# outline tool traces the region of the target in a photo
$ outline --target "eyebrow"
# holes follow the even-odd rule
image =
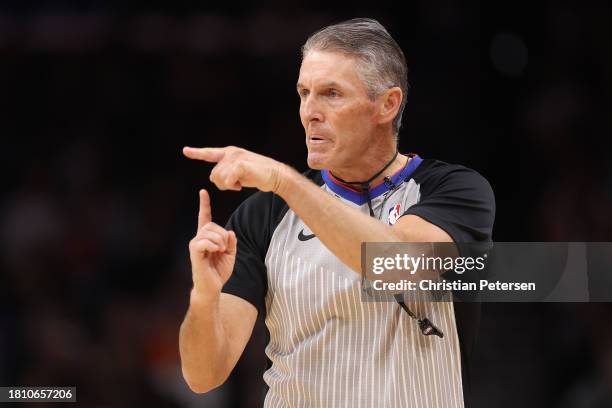
[[[321,87],[326,88],[340,88],[341,86],[340,84],[334,81],[330,81],[322,84]],[[296,85],[296,89],[305,88],[305,86],[299,82]]]

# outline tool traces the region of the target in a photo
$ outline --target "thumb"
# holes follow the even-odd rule
[[[239,179],[242,186],[247,187],[255,187],[261,191],[268,192],[268,191],[277,192],[280,181],[280,168],[278,165],[270,166],[266,166],[260,162],[250,161],[244,161],[240,164],[239,173]]]
[[[242,160],[238,165],[236,172],[238,179],[243,187],[254,187],[259,189],[262,191],[269,191],[268,182],[268,176],[263,167],[262,169],[261,163],[254,162],[246,160]]]
[[[228,245],[226,251],[228,254],[232,255],[236,255],[237,249],[237,238],[234,231],[229,231],[229,236]]]

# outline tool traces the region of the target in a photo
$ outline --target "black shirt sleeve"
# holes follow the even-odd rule
[[[222,292],[232,294],[244,299],[256,307],[260,316],[265,315],[265,296],[267,292],[267,270],[265,264],[265,259],[274,229],[288,208],[283,200],[271,193],[256,192],[241,204],[231,216],[226,226],[226,230],[233,230],[237,238],[237,251],[235,265],[232,274],[222,289]]]
[[[442,162],[425,160],[421,165],[413,177],[419,186],[421,195],[419,202],[406,210],[403,215],[414,214],[439,227],[448,233],[455,243],[492,243],[492,232],[495,214],[495,201],[493,191],[487,180],[475,171],[463,166],[447,164]]]
[[[440,161],[424,160],[413,176],[418,185],[421,196],[419,202],[406,210],[402,215],[414,214],[439,227],[448,233],[455,243],[460,257],[481,257],[493,247],[492,232],[495,214],[495,201],[492,189],[487,180],[474,170],[462,166],[448,164]],[[443,278],[450,281],[459,280],[466,282],[477,282],[486,275],[486,267],[484,271],[474,270],[465,272],[461,274],[451,270],[444,273]],[[463,300],[477,300],[477,292],[454,291],[455,296]]]
[[[267,283],[266,279],[265,256],[264,245],[266,236],[264,218],[266,203],[270,201],[259,193],[255,193],[242,203],[234,212],[228,221],[226,229],[235,231],[237,241],[237,251],[234,269],[230,277],[222,289],[222,292],[241,297],[255,306],[260,314],[263,309]]]

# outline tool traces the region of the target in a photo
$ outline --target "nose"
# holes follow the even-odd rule
[[[313,121],[323,121],[324,116],[320,106],[313,94],[310,94],[302,99],[300,105],[300,114],[302,121],[304,125]]]

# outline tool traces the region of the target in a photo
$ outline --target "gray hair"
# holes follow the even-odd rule
[[[302,48],[302,59],[311,51],[330,51],[339,52],[356,59],[358,73],[364,82],[368,91],[368,95],[372,100],[388,89],[397,86],[402,90],[403,95],[400,108],[393,122],[393,130],[397,139],[401,123],[403,111],[406,104],[406,98],[409,86],[407,78],[408,69],[405,57],[400,47],[383,26],[377,20],[365,18],[356,18],[322,28],[310,36]]]

